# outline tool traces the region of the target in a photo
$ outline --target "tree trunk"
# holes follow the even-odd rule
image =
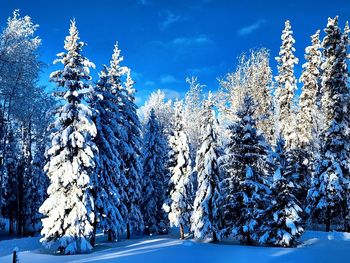
[[[93,232],[92,236],[90,240],[91,245],[94,247],[96,243],[96,237],[97,225],[97,221],[95,220],[93,224]]]
[[[111,230],[108,230],[108,240],[109,242],[113,241],[113,237],[112,232]]]
[[[23,160],[22,160],[19,166],[19,168],[17,172],[17,181],[16,194],[17,202],[16,206],[17,210],[17,219],[16,217],[17,225],[17,236],[21,236],[23,234],[24,226],[24,209],[23,205],[24,199],[23,195],[24,193],[24,187],[23,182],[24,184],[24,177],[23,179],[25,165]]]
[[[180,239],[183,240],[184,240],[184,228],[183,224],[180,224]]]
[[[9,219],[9,235],[12,236],[10,235],[14,234],[14,217],[11,215]]]
[[[215,231],[213,231],[212,236],[212,240],[214,243],[218,242],[218,240],[217,235]]]
[[[251,239],[250,232],[248,232],[247,231],[246,238],[247,245],[252,245],[252,240]]]
[[[127,227],[126,231],[127,229],[126,238],[129,239],[130,239],[131,234],[130,229],[130,223],[127,223]]]
[[[331,219],[331,209],[328,205],[326,213],[326,232],[329,232],[330,231]]]

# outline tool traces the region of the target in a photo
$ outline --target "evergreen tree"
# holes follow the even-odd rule
[[[134,83],[130,75],[130,69],[119,64],[124,60],[116,42],[114,49],[108,72],[109,78],[109,82],[112,88],[112,91],[116,99],[120,116],[119,122],[120,132],[118,147],[120,156],[121,165],[120,169],[121,173],[118,182],[118,188],[120,195],[121,205],[119,208],[121,215],[124,219],[127,235],[130,239],[131,231],[143,231],[143,218],[140,210],[142,167],[140,159],[141,139],[141,126],[136,112],[137,108],[135,104],[135,90],[132,88]]]
[[[309,152],[315,151],[316,145],[315,141],[317,136],[317,123],[320,113],[318,109],[318,103],[317,99],[320,88],[320,79],[321,73],[320,71],[322,55],[320,49],[321,46],[319,38],[320,33],[319,29],[315,34],[311,36],[312,45],[305,49],[305,58],[307,61],[303,66],[303,71],[300,80],[304,85],[300,96],[298,120],[297,126],[298,142],[299,146],[304,150]]]
[[[142,212],[145,224],[145,230],[149,233],[154,233],[159,234],[168,232],[168,220],[162,206],[166,198],[166,190],[169,179],[168,178],[168,172],[166,167],[167,155],[167,149],[168,149],[165,137],[156,118],[154,110],[151,110],[150,117],[145,129],[143,149],[143,191],[142,189],[143,197]]]
[[[96,128],[93,122],[91,109],[87,107],[83,100],[91,88],[88,82],[91,78],[89,74],[89,68],[95,66],[81,54],[84,43],[79,41],[78,31],[74,19],[70,26],[69,34],[66,38],[64,47],[67,52],[59,53],[56,62],[62,63],[64,68],[51,74],[51,80],[56,83],[61,90],[55,94],[63,103],[57,110],[57,118],[53,125],[51,148],[48,151],[48,162],[45,167],[51,184],[48,189],[48,197],[40,208],[40,212],[46,217],[42,219],[43,228],[41,232],[43,236],[42,243],[49,245],[57,242],[60,252],[67,254],[74,254],[89,251],[91,247],[88,238],[92,236],[94,217],[93,209],[94,205],[92,193],[92,180],[94,176],[94,159],[96,148],[92,140],[96,133]]]
[[[349,121],[349,115],[347,110],[347,106],[349,99],[347,60],[347,43],[344,42],[344,38],[338,25],[338,16],[333,19],[329,18],[327,26],[325,30],[326,35],[322,42],[324,59],[321,68],[323,72],[322,77],[321,89],[322,95],[322,108],[324,116],[324,126],[321,135],[321,161],[316,174],[312,179],[312,186],[308,193],[309,205],[308,210],[311,214],[311,216],[326,224],[326,231],[330,230],[331,223],[332,219],[341,216],[346,217],[346,208],[348,205],[348,200],[346,200],[346,194],[348,190],[349,180],[349,137],[348,133]]]
[[[225,176],[221,184],[222,193],[225,198],[223,208],[224,212],[224,227],[221,233],[226,236],[237,236],[243,243],[250,244],[257,239],[257,232],[261,224],[261,214],[265,207],[265,199],[269,190],[267,186],[268,156],[268,148],[262,135],[256,128],[256,121],[254,117],[255,104],[251,96],[246,95],[240,108],[237,113],[237,121],[229,127],[230,135],[230,139],[226,148],[226,153],[221,160],[223,171]]]
[[[217,135],[215,129],[216,122],[215,115],[212,109],[212,103],[209,98],[205,103],[203,111],[203,117],[201,118],[202,128],[199,148],[197,152],[195,170],[197,173],[198,188],[195,196],[193,213],[191,219],[191,229],[194,233],[194,238],[202,239],[211,234],[214,242],[217,241],[217,237],[219,216],[218,214],[219,210],[220,190],[219,192],[219,177],[220,179],[218,160],[219,154],[217,142]]]
[[[98,164],[96,168],[97,177],[96,178],[94,191],[93,191],[95,203],[95,213],[94,232],[98,225],[103,231],[108,232],[109,240],[116,239],[118,235],[125,227],[124,219],[122,215],[121,211],[126,211],[127,209],[121,198],[120,193],[123,189],[119,189],[121,177],[121,164],[118,146],[120,142],[121,134],[119,106],[119,102],[113,91],[112,87],[109,81],[108,68],[104,66],[103,70],[99,73],[99,80],[94,89],[94,93],[92,98],[91,105],[97,112],[95,119],[95,123],[97,128],[97,135],[95,139],[96,145],[99,150]],[[92,243],[94,246],[94,237]]]
[[[268,206],[264,213],[264,222],[260,230],[261,234],[259,241],[261,244],[286,247],[296,246],[297,242],[297,238],[301,236],[303,232],[301,214],[302,210],[297,199],[294,195],[294,186],[293,181],[289,179],[290,174],[288,174],[288,160],[285,155],[284,150],[284,142],[282,138],[279,138],[277,142],[274,157],[277,168],[273,177],[272,192],[268,201]]]
[[[184,240],[184,227],[190,223],[191,199],[192,195],[191,190],[191,162],[189,146],[187,135],[184,131],[183,116],[183,105],[182,101],[177,101],[175,104],[174,129],[173,134],[170,139],[170,145],[171,149],[169,155],[169,168],[171,175],[169,186],[169,200],[164,206],[165,211],[169,213],[168,216],[170,222],[170,226],[180,227],[180,238]]]
[[[294,122],[295,118],[294,119],[293,103],[295,92],[297,89],[296,83],[296,79],[294,73],[294,66],[298,63],[298,59],[294,55],[295,50],[294,45],[295,41],[293,37],[293,32],[291,29],[290,21],[289,23],[288,19],[285,23],[285,27],[282,33],[281,40],[282,38],[282,45],[280,49],[279,55],[276,59],[278,63],[278,74],[275,78],[277,82],[278,86],[275,94],[277,102],[277,110],[279,127],[278,128],[277,134],[281,134],[286,140],[286,147],[289,148],[291,147],[295,140]]]
[[[139,231],[139,232],[144,230],[144,224],[140,206],[141,202],[142,178],[141,147],[142,149],[141,126],[137,113],[137,107],[135,103],[135,95],[136,91],[134,88],[134,82],[131,77],[129,68],[126,72],[126,79],[123,90],[124,96],[122,96],[122,105],[123,109],[121,113],[124,120],[124,126],[127,136],[127,140],[126,142],[128,146],[127,151],[123,152],[122,158],[125,162],[126,167],[125,172],[128,183],[127,191],[128,195],[127,210],[128,208],[128,215],[126,219],[127,227],[127,238],[130,238],[131,232]]]
[[[119,160],[120,164],[118,168],[120,172],[118,177],[113,178],[113,182],[119,194],[119,202],[117,208],[119,210],[121,218],[123,219],[123,224],[119,226],[121,227],[117,234],[113,231],[108,231],[108,240],[110,241],[114,240],[126,230],[127,226],[128,209],[127,205],[128,201],[128,194],[127,190],[129,182],[126,176],[126,166],[125,157],[129,150],[129,146],[127,142],[127,132],[125,127],[128,125],[123,117],[124,106],[123,101],[124,101],[123,84],[127,70],[127,67],[119,65],[123,61],[123,57],[119,55],[121,52],[118,47],[118,43],[116,43],[113,52],[109,67],[107,68],[108,80],[105,87],[110,87],[112,96],[110,100],[114,103],[110,105],[115,113],[113,125],[113,131],[117,140],[112,143],[116,143],[115,148],[119,154]],[[118,154],[114,151],[114,155]]]
[[[295,143],[294,141],[295,148],[293,153],[295,161],[294,166],[298,168],[296,172],[298,176],[296,183],[299,185],[299,189],[296,189],[296,197],[302,202],[304,207],[307,194],[311,179],[311,175],[314,169],[315,159],[319,150],[319,139],[320,117],[321,113],[318,106],[319,105],[318,96],[320,89],[320,76],[321,56],[319,34],[319,30],[311,37],[312,41],[312,45],[306,48],[306,53],[305,57],[307,61],[303,66],[303,72],[300,79],[304,84],[300,98],[299,105],[299,109],[297,117]]]

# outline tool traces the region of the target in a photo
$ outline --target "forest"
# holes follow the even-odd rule
[[[97,66],[84,55],[85,43],[80,41],[79,22],[72,19],[65,39],[57,39],[64,43],[54,62],[59,68],[46,77],[56,86],[53,90],[39,84],[39,77],[44,66],[39,54],[41,40],[37,33],[38,25],[28,16],[23,16],[15,9],[0,34],[0,226],[12,237],[41,236],[42,244],[63,254],[77,254],[89,252],[97,244],[96,237],[101,232],[109,242],[129,239],[134,236],[165,235],[172,229],[177,228],[180,239],[208,240],[219,244],[223,240],[236,240],[245,245],[283,247],[294,247],[300,244],[300,238],[306,230],[339,231],[350,232],[350,137],[349,42],[350,25],[340,23],[338,16],[325,21],[326,27],[310,36],[310,45],[306,47],[304,58],[296,58],[293,33],[290,20],[284,21],[276,72],[271,66],[270,50],[263,48],[249,50],[239,57],[236,68],[218,80],[218,88],[209,86],[209,93],[196,76],[189,76],[185,79],[188,86],[185,98],[169,99],[163,90],[154,91],[142,105],[136,105],[137,85],[117,42],[111,49],[111,58],[105,58],[107,64]],[[302,63],[302,72],[298,77],[294,66]],[[93,78],[91,72],[99,71],[98,78]]]

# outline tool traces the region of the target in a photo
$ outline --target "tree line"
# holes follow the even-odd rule
[[[90,70],[96,66],[82,54],[85,43],[80,41],[75,21],[71,21],[69,33],[64,42],[64,50],[55,61],[63,68],[52,73],[49,79],[58,86],[51,97],[37,84],[40,67],[37,52],[40,40],[35,34],[36,26],[29,17],[21,17],[16,10],[1,35],[0,56],[0,75],[2,98],[2,133],[1,210],[4,217],[15,223],[18,234],[30,234],[41,229],[42,243],[52,245],[62,253],[71,254],[89,251],[95,244],[96,231],[103,231],[111,241],[138,234],[167,234],[170,227],[179,227],[181,240],[186,238],[186,232],[197,239],[209,238],[216,242],[224,238],[235,238],[246,244],[290,247],[296,245],[305,228],[320,228],[323,223],[327,232],[333,229],[348,231],[349,227],[349,105],[348,68],[349,25],[341,30],[337,17],[329,19],[321,42],[319,29],[311,38],[311,45],[305,49],[305,63],[299,80],[302,84],[301,95],[297,98],[297,79],[294,72],[295,65],[299,62],[295,55],[293,32],[289,21],[285,21],[278,61],[278,74],[274,77],[269,62],[269,51],[265,49],[252,50],[249,54],[241,56],[237,68],[219,80],[220,88],[215,92],[203,93],[203,87],[195,76],[186,80],[190,88],[183,100],[169,101],[161,90],[154,92],[139,110],[135,103],[136,92],[130,69],[125,65],[117,42],[109,64],[103,66],[95,83],[90,76]]]

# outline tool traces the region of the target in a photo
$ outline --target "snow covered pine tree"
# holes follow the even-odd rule
[[[230,139],[226,147],[226,152],[220,161],[224,174],[224,178],[221,184],[221,192],[225,199],[223,205],[224,223],[224,227],[221,232],[225,236],[236,236],[244,243],[250,245],[258,239],[258,231],[261,224],[261,217],[262,213],[265,208],[266,196],[270,192],[267,186],[267,166],[268,148],[264,138],[260,132],[256,130],[256,122],[254,116],[255,105],[253,99],[247,94],[244,98],[242,104],[237,113],[237,121],[229,127],[230,135]]]
[[[312,154],[318,150],[317,148],[318,126],[317,121],[319,121],[321,112],[319,111],[317,98],[320,91],[320,77],[321,73],[320,71],[322,55],[320,48],[321,46],[319,38],[320,33],[319,29],[315,34],[311,36],[312,45],[305,49],[305,58],[307,62],[303,66],[303,71],[300,80],[303,84],[302,92],[300,96],[298,117],[297,120],[297,127],[298,147],[305,152],[306,159],[309,160],[308,165],[313,166],[309,159],[313,158]]]
[[[267,200],[267,204],[268,206],[264,212],[264,222],[260,230],[261,234],[259,241],[260,244],[269,245],[287,247],[295,246],[297,243],[297,238],[301,236],[303,232],[302,223],[302,219],[300,215],[302,212],[298,201],[294,195],[294,186],[293,181],[289,179],[287,160],[284,151],[284,140],[280,137],[277,141],[274,156],[274,160],[277,168],[273,177],[272,192],[270,196]]]
[[[51,74],[51,80],[56,83],[61,90],[55,93],[62,103],[57,110],[57,119],[52,125],[52,145],[48,152],[49,160],[45,167],[51,184],[48,189],[48,197],[40,208],[40,212],[45,216],[42,220],[43,225],[41,241],[45,244],[57,244],[61,253],[68,254],[80,253],[89,251],[91,247],[88,239],[92,236],[94,217],[93,209],[92,180],[95,165],[94,160],[96,148],[92,140],[96,133],[96,128],[92,120],[92,112],[83,102],[84,97],[90,89],[88,82],[91,78],[89,74],[89,68],[95,66],[81,54],[84,42],[78,42],[79,38],[75,21],[72,20],[70,26],[69,34],[66,38],[64,47],[67,52],[58,53],[58,58],[55,63],[61,62],[65,69],[56,71]]]
[[[168,216],[170,222],[170,226],[180,227],[180,238],[184,240],[184,227],[190,223],[190,213],[192,205],[191,202],[191,184],[190,180],[191,176],[191,165],[190,152],[188,140],[186,133],[184,132],[183,117],[183,105],[182,101],[177,101],[175,104],[174,131],[170,139],[170,144],[171,150],[169,154],[169,168],[171,175],[169,185],[170,191],[169,204],[166,202],[163,207],[165,211],[169,213]]]
[[[285,140],[287,148],[290,148],[295,139],[293,136],[295,135],[293,121],[294,123],[293,101],[295,93],[297,89],[296,83],[296,79],[294,75],[294,66],[298,63],[298,59],[294,55],[295,49],[293,46],[295,42],[292,34],[291,27],[289,20],[285,21],[285,27],[282,33],[281,40],[282,38],[282,45],[279,54],[281,56],[276,58],[278,65],[278,76],[275,77],[278,85],[275,94],[277,102],[277,111],[279,127],[276,132],[281,134]]]
[[[198,188],[195,196],[194,207],[191,219],[191,229],[194,233],[194,238],[201,239],[211,235],[213,241],[217,242],[218,225],[219,217],[218,219],[219,204],[220,200],[219,181],[220,176],[218,162],[219,154],[217,142],[217,135],[215,129],[216,121],[215,114],[212,108],[212,104],[210,97],[204,103],[203,115],[201,119],[202,126],[199,147],[197,152],[195,169],[197,173]]]
[[[128,185],[127,190],[128,196],[127,209],[128,207],[127,228],[127,238],[129,239],[132,232],[140,232],[144,230],[144,223],[140,208],[142,196],[141,197],[142,183],[142,172],[141,151],[142,147],[141,126],[137,113],[137,107],[135,103],[135,95],[136,91],[134,88],[134,82],[131,77],[130,69],[128,68],[126,72],[126,79],[123,90],[124,96],[121,97],[123,106],[122,115],[125,130],[127,135],[127,143],[128,147],[127,151],[122,153],[122,157],[126,165],[126,177],[128,181]]]
[[[97,227],[108,233],[108,237],[109,241],[115,240],[120,232],[125,229],[125,225],[122,211],[127,211],[126,207],[121,198],[121,193],[124,189],[119,189],[120,184],[121,176],[121,163],[118,148],[121,136],[121,129],[119,125],[120,121],[120,116],[118,104],[119,103],[113,92],[112,86],[109,81],[109,77],[108,68],[104,66],[99,75],[99,80],[94,89],[91,101],[91,106],[96,112],[95,122],[97,130],[97,135],[95,139],[96,145],[99,149],[98,160],[94,185],[98,186],[93,189],[95,205],[95,211],[94,234],[91,243],[93,246],[95,242],[95,236]]]
[[[133,231],[143,231],[143,218],[140,210],[142,167],[140,159],[141,142],[141,126],[136,112],[135,97],[134,98],[135,91],[133,87],[133,82],[130,75],[130,69],[119,64],[124,61],[117,43],[116,42],[108,71],[109,80],[118,110],[120,116],[118,124],[120,128],[119,132],[118,149],[121,163],[120,174],[118,181],[118,189],[120,197],[120,204],[118,208],[124,221],[128,239]]]
[[[142,212],[145,224],[145,232],[148,234],[162,234],[167,233],[168,229],[167,215],[162,208],[162,206],[166,198],[166,194],[169,177],[168,179],[169,173],[166,166],[167,158],[167,152],[168,148],[166,139],[156,118],[154,110],[152,108],[148,122],[145,129],[143,149],[143,190],[142,188],[143,197]]]
[[[289,21],[287,20],[281,37],[282,41],[282,45],[279,54],[281,56],[276,58],[278,65],[278,74],[275,78],[278,84],[278,86],[275,94],[277,102],[277,127],[276,131],[277,137],[282,136],[285,142],[285,154],[287,159],[288,159],[286,168],[291,175],[290,180],[293,180],[294,186],[294,191],[299,201],[305,202],[306,192],[305,184],[308,173],[308,168],[306,164],[305,157],[302,153],[299,147],[297,129],[296,130],[297,124],[295,98],[295,92],[297,89],[296,80],[294,72],[294,66],[298,63],[298,59],[294,55],[295,50],[294,45],[295,41],[293,37],[293,32]]]
[[[346,220],[349,202],[346,197],[349,190],[349,157],[350,147],[348,130],[349,124],[349,120],[348,105],[349,97],[347,60],[348,32],[343,35],[338,25],[338,16],[333,19],[329,18],[327,26],[325,30],[326,35],[322,42],[324,59],[321,68],[323,72],[322,77],[321,89],[322,97],[322,108],[324,115],[324,126],[321,132],[321,162],[316,175],[312,179],[312,184],[308,194],[309,205],[308,210],[313,218],[326,224],[326,231],[330,231],[332,219],[344,217],[346,225]]]

